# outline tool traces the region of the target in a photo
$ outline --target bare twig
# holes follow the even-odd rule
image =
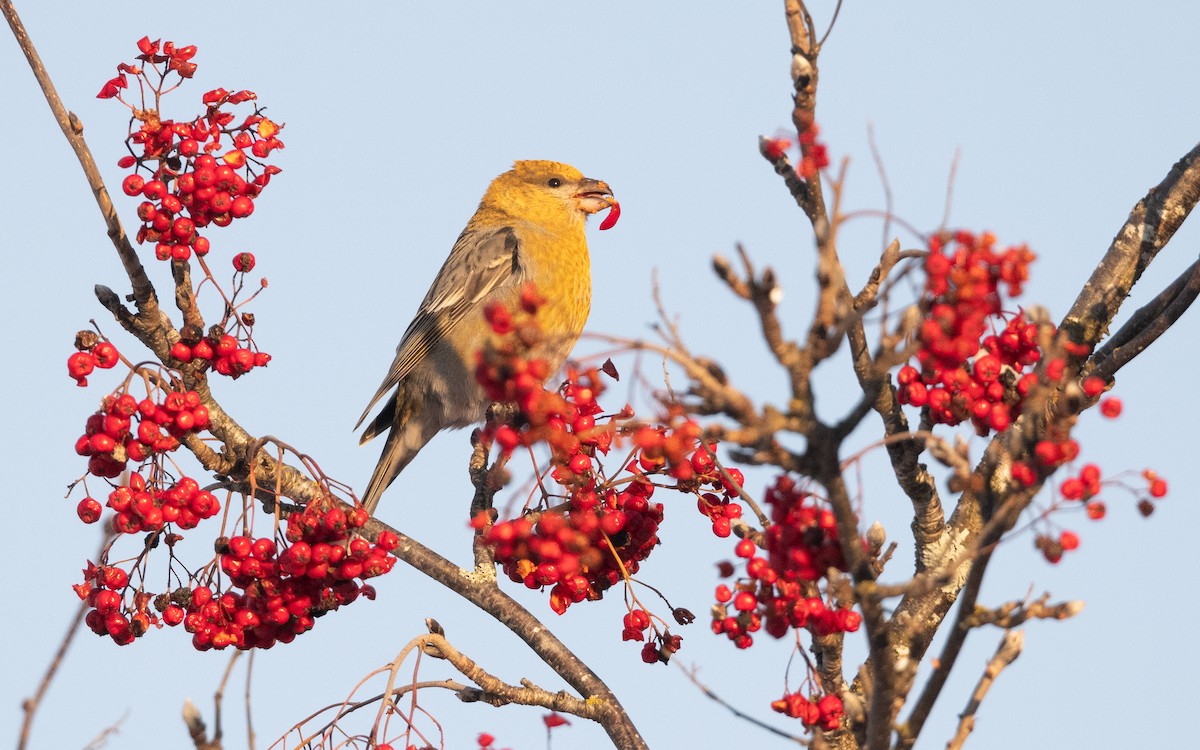
[[[33,720],[44,696],[49,688],[76,634],[79,630],[85,615],[89,608],[85,602],[81,602],[64,635],[33,696],[24,700],[22,706],[24,714],[17,746],[18,750],[25,750],[29,739]]]
[[[1031,602],[1025,601],[1013,601],[991,610],[977,609],[964,619],[964,626],[975,628],[987,625],[993,625],[1007,629],[1015,628],[1031,619],[1044,619],[1063,620],[1075,616],[1084,609],[1084,602],[1077,600],[1048,605],[1049,594],[1045,594],[1038,599]]]
[[[728,702],[699,680],[697,667],[688,668],[677,662],[678,666],[690,682],[707,697],[726,709],[736,717],[770,733],[801,746],[807,746],[811,743],[805,738],[785,732],[749,714],[745,713]]]
[[[182,716],[196,750],[224,750],[219,739],[209,740],[205,723],[199,710],[190,699],[185,699]]]
[[[1023,630],[1009,630],[1005,634],[994,655],[987,665],[960,718],[956,732],[947,745],[948,750],[959,750],[973,729],[976,713],[992,684],[1002,671],[1020,656],[1023,645]]]
[[[253,715],[251,701],[251,691],[253,670],[255,658],[255,652],[251,650],[247,662],[245,688],[244,699],[245,697],[245,709],[246,717],[248,750],[254,750],[255,746],[255,732],[253,726]]]

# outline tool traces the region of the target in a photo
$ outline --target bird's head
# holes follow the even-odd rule
[[[581,221],[585,216],[611,207],[615,202],[610,188],[605,182],[585,177],[579,170],[567,164],[541,160],[516,161],[512,169],[494,180],[484,197],[483,204],[520,216],[535,217],[542,221],[551,221],[557,218],[569,221]]]

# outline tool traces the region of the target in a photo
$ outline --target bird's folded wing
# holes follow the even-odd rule
[[[430,351],[446,334],[469,315],[483,315],[479,306],[492,292],[501,287],[519,285],[524,280],[519,243],[512,226],[484,231],[466,230],[461,234],[397,347],[397,354],[385,379],[367,406],[355,427],[359,427],[381,398],[392,390]]]

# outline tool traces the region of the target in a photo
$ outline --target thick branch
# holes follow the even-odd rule
[[[535,617],[489,582],[479,582],[445,559],[405,535],[396,532],[402,543],[396,551],[398,557],[466,598],[512,630],[527,643],[536,654],[588,700],[596,702],[598,718],[618,748],[645,748],[645,743],[609,688]],[[104,217],[108,232],[132,286],[138,313],[131,319],[112,290],[97,288],[97,295],[118,320],[161,359],[166,362],[170,340],[178,336],[165,312],[160,309],[155,291],[125,234],[92,157],[82,137],[82,128],[63,106],[10,0],[0,0],[0,7],[22,49],[67,140],[76,153]],[[186,386],[197,391],[210,412],[210,431],[224,446],[223,452],[195,451],[205,468],[230,471],[229,461],[234,461],[233,479],[276,488],[280,495],[303,501],[315,496],[321,488],[295,468],[274,460],[257,448],[259,444],[213,400],[204,372],[183,371]],[[368,528],[374,537],[386,527],[375,519]]]
[[[1161,182],[1151,190],[1133,209],[1060,325],[1060,329],[1076,344],[1097,345],[1133,286],[1158,253],[1169,241],[1200,199],[1200,143],[1180,159]]]
[[[1200,199],[1200,146],[1196,146],[1175,165],[1161,183],[1155,187],[1135,207],[1059,327],[1060,337],[1068,337],[1076,345],[1093,348],[1101,339],[1132,286]],[[1063,385],[1043,385],[1031,393],[1022,416],[1009,429],[992,439],[974,473],[979,481],[961,496],[944,534],[945,559],[951,559],[960,550],[987,544],[1009,531],[1039,486],[1017,489],[1010,474],[1013,461],[1026,460],[1051,425],[1066,430],[1089,401],[1080,397],[1073,377],[1068,377]],[[903,655],[911,664],[919,663],[965,582],[955,581],[934,590],[905,595],[893,617],[894,626],[913,633]],[[967,629],[960,622],[950,636],[943,660],[902,732],[898,747],[911,747],[939,691],[939,672],[947,674]],[[988,558],[986,554],[971,565],[971,579],[981,578]],[[1060,342],[1051,349],[1047,359],[1065,355]],[[1074,363],[1067,371],[1073,376],[1080,358],[1067,356]],[[1043,469],[1040,481],[1053,472]],[[987,540],[979,538],[987,526]]]

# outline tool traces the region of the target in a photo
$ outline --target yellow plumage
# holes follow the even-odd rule
[[[586,216],[613,205],[611,191],[604,182],[587,178],[572,166],[550,161],[520,161],[490,184],[476,212],[468,222],[402,338],[390,370],[358,422],[360,426],[379,400],[388,396],[381,411],[366,425],[361,444],[388,430],[381,457],[363,495],[364,506],[373,514],[383,491],[429,440],[442,429],[462,427],[482,421],[488,402],[474,378],[475,356],[492,334],[483,314],[484,306],[496,300],[513,309],[524,284],[531,281],[546,301],[537,318],[547,339],[538,354],[557,370],[579,337],[591,306],[590,264],[585,233]]]

